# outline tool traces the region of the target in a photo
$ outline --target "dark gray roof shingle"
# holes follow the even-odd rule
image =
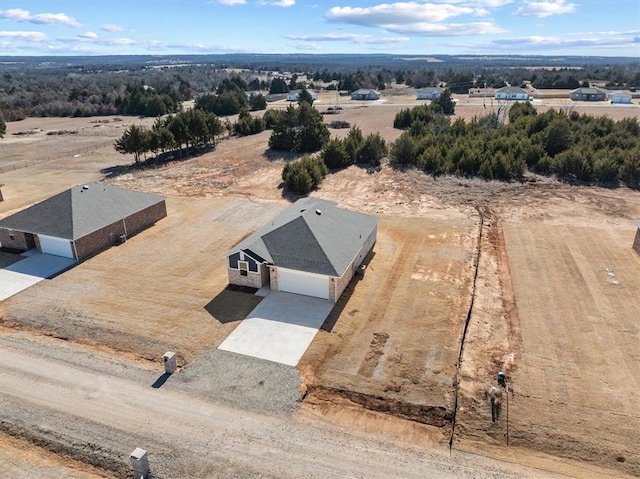
[[[249,254],[258,255],[267,262],[280,267],[313,273],[338,277],[342,275],[371,233],[376,227],[379,219],[374,216],[338,208],[331,202],[310,198],[304,198],[296,202],[260,229],[236,246],[228,255],[241,250],[248,250]]]
[[[78,185],[4,219],[0,220],[0,227],[28,233],[45,235],[72,240],[76,240],[84,236],[165,200],[163,196],[115,187],[98,183],[91,183],[84,185]]]

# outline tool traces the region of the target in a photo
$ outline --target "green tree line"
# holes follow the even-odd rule
[[[131,125],[114,144],[115,150],[123,154],[133,154],[136,164],[141,163],[141,156],[146,157],[146,153],[152,153],[154,157],[166,153],[177,154],[182,157],[192,147],[215,145],[216,138],[225,131],[223,124],[216,115],[193,109],[163,118],[158,117],[151,129],[141,126]]]
[[[463,176],[478,176],[488,179],[508,180],[521,177],[527,169],[543,174],[555,174],[562,179],[575,179],[588,182],[608,183],[621,181],[630,186],[636,186],[640,180],[640,126],[636,118],[626,118],[621,121],[552,109],[540,114],[529,102],[514,103],[509,112],[509,122],[503,126],[495,114],[474,118],[468,123],[460,119],[453,121],[442,115],[427,115],[421,110],[414,111],[414,120],[408,127],[403,119],[407,113],[398,114],[397,121],[405,130],[390,147],[390,162],[394,165],[412,165],[435,175],[448,174]]]

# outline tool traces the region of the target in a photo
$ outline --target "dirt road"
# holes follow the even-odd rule
[[[154,476],[167,478],[196,477],[325,478],[329,477],[410,478],[558,477],[456,451],[451,459],[440,447],[428,451],[344,429],[324,426],[290,416],[257,414],[201,399],[175,389],[149,387],[159,373],[133,362],[120,360],[61,341],[40,338],[36,341],[17,332],[0,337],[0,352],[4,365],[0,372],[0,423],[4,428],[9,421],[13,435],[39,439],[58,451],[112,470],[117,477],[125,477],[129,453],[136,447],[146,448]]]

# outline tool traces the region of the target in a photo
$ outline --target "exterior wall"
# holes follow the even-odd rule
[[[496,93],[495,96],[496,99],[518,100],[527,100],[529,95],[525,93],[526,94],[516,93]]]
[[[353,277],[355,272],[355,269],[360,266],[369,252],[373,247],[377,238],[377,225],[370,234],[369,236],[341,277],[337,278],[331,278],[330,287],[330,301],[337,302]]]
[[[263,284],[262,277],[261,273],[248,272],[247,276],[242,276],[239,270],[228,268],[229,283],[242,286],[247,286],[257,288],[261,288]]]
[[[630,104],[631,102],[631,96],[625,95],[610,95],[610,99],[611,103],[619,103]],[[1,202],[1,197],[0,200]]]
[[[74,246],[78,261],[79,260],[84,259],[104,249],[108,248],[114,244],[118,236],[125,235],[125,229],[124,222],[121,220],[85,236],[75,241]]]
[[[140,232],[166,216],[166,203],[163,201],[150,207],[133,214],[124,219],[102,228],[73,242],[78,260],[84,259],[114,245],[119,236],[124,235],[128,238]]]
[[[166,202],[163,201],[125,218],[125,223],[127,232],[126,233],[128,237],[132,236],[147,228],[163,218],[167,216],[166,206]]]
[[[329,300],[336,303],[340,297],[342,293],[352,279],[354,275],[354,264],[352,262],[340,278],[330,277]]]
[[[638,228],[636,232],[636,233],[633,245],[633,249],[634,249],[636,253],[640,255],[640,228]]]
[[[278,291],[278,275],[277,268],[274,266],[269,266],[270,286],[271,290],[276,291]]]
[[[21,251],[27,251],[29,248],[26,237],[25,233],[18,231],[4,229],[0,229],[0,244],[4,248]],[[10,235],[14,236],[14,240],[10,239]]]

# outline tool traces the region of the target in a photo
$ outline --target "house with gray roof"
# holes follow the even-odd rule
[[[444,89],[440,87],[426,87],[417,90],[417,100],[424,99],[434,100],[439,98],[444,91]]]
[[[371,89],[367,89],[361,88],[351,93],[351,100],[378,100],[381,95],[378,91]]]
[[[336,302],[376,242],[378,217],[339,208],[332,202],[311,198],[302,198],[243,241],[225,255],[228,269],[229,283],[258,288],[269,286],[272,290],[289,292],[326,299]]]
[[[35,249],[42,253],[55,255],[80,260],[87,258],[115,244],[119,244],[167,216],[165,200],[163,196],[125,189],[95,182],[76,186],[10,216],[0,220],[0,247],[5,250],[19,252]]]
[[[580,87],[569,92],[570,99],[574,101],[605,101],[607,96],[607,91],[603,89],[595,87],[594,88],[588,87]]]

